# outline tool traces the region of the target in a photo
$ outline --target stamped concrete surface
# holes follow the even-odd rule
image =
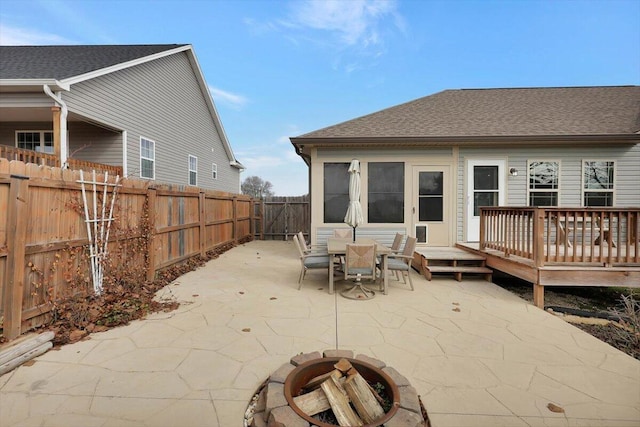
[[[29,366],[23,366],[0,377],[0,426],[102,426],[189,426],[242,427],[245,408],[255,392],[267,377],[295,354],[345,348],[385,361],[408,379],[420,395],[434,427],[495,426],[640,426],[640,362],[491,283],[470,278],[458,282],[443,276],[429,282],[412,271],[416,291],[391,278],[388,296],[378,293],[373,300],[351,300],[328,294],[327,272],[315,270],[308,272],[301,291],[296,288],[300,265],[292,242],[255,241],[236,247],[197,270],[183,276],[158,294],[182,302],[175,312],[153,314],[146,319],[102,333],[93,334],[86,340],[46,353]],[[337,282],[338,292],[349,284]]]

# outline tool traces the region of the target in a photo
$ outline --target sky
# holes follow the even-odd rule
[[[192,44],[235,156],[246,168],[241,179],[254,175],[272,183],[276,196],[296,196],[308,193],[307,166],[295,152],[288,138],[297,136],[448,89],[477,88],[640,85],[640,0],[485,0],[322,0],[1,0],[0,5],[0,45],[103,44],[148,44],[183,43]]]

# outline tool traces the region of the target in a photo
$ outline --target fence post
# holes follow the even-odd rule
[[[204,258],[206,255],[207,250],[206,243],[206,218],[205,205],[206,199],[204,191],[199,191],[199,226],[200,234],[199,232],[200,244],[200,255]]]
[[[147,281],[153,281],[155,278],[155,270],[156,258],[154,241],[156,233],[155,216],[156,218],[156,207],[157,189],[149,187],[147,191],[147,207],[148,229],[149,235],[147,241],[147,254],[148,264],[146,277]]]
[[[8,252],[6,272],[6,281],[4,287],[4,304],[3,308],[4,318],[3,334],[9,340],[17,338],[21,333],[22,311],[25,265],[26,234],[28,213],[28,190],[29,184],[28,177],[16,175],[10,175],[10,181],[6,239],[7,239]]]
[[[239,241],[238,236],[238,214],[237,203],[238,201],[237,196],[234,196],[232,200],[233,212],[233,238],[236,245]]]

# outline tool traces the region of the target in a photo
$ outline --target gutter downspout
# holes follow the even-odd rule
[[[61,107],[60,126],[60,154],[61,168],[65,170],[68,166],[67,162],[68,158],[67,128],[67,121],[68,109],[66,104],[59,95],[54,94],[51,90],[48,85],[44,84],[43,87],[44,92],[50,97]]]

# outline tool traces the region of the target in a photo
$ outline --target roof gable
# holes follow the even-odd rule
[[[51,46],[0,46],[0,79],[49,79],[62,80],[136,60],[152,55],[182,47],[188,45],[180,44],[165,44],[161,45],[73,45]]]
[[[323,139],[440,138],[531,136],[616,135],[634,135],[640,130],[640,86],[602,86],[594,87],[479,89],[447,90],[300,136],[295,140]]]

